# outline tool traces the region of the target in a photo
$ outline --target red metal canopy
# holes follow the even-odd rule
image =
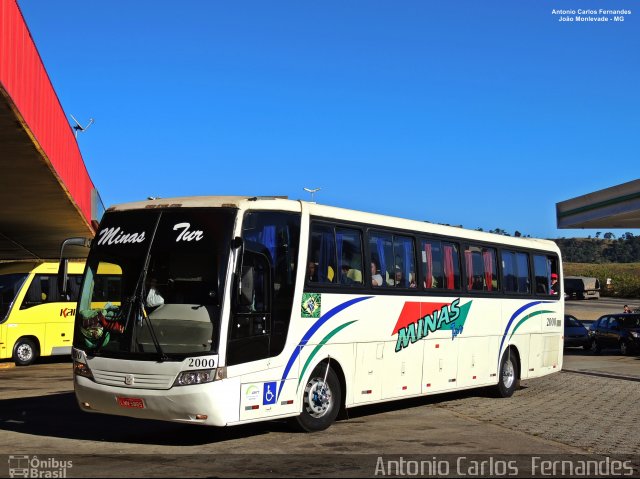
[[[16,0],[1,0],[0,5],[0,259],[56,258],[62,240],[71,236],[94,236],[94,224],[100,217],[104,208],[87,171],[75,137],[18,6]]]

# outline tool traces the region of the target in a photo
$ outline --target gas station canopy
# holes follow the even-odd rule
[[[561,202],[556,204],[557,227],[561,229],[580,228],[606,228],[635,229],[640,228],[640,178],[626,183],[601,190]]]

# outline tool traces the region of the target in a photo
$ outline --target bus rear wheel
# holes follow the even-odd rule
[[[16,365],[21,366],[26,366],[32,364],[37,359],[38,355],[38,350],[36,345],[33,340],[26,338],[21,338],[16,344],[14,348],[14,353],[13,358]]]
[[[307,382],[304,390],[302,412],[296,419],[298,427],[307,432],[321,431],[327,429],[335,420],[339,412],[342,398],[342,393],[337,375],[329,365],[322,363],[316,367]]]
[[[516,354],[515,354],[508,348],[503,355],[500,363],[499,374],[499,381],[497,387],[497,392],[499,397],[506,398],[511,397],[519,385],[519,367]]]

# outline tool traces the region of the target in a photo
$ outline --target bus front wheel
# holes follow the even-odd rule
[[[21,338],[16,344],[14,348],[14,361],[16,365],[21,366],[26,366],[31,364],[37,359],[38,355],[38,350],[36,345],[34,341],[28,338]]]
[[[306,383],[303,395],[302,413],[296,418],[297,425],[304,431],[311,432],[325,430],[334,422],[339,412],[342,398],[342,394],[338,377],[331,367],[327,363],[323,363],[317,366]]]

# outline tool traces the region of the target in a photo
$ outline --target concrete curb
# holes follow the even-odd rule
[[[604,372],[596,371],[584,370],[564,369],[563,367],[562,372],[567,372],[571,373],[587,375],[601,377],[624,380],[631,381],[640,382],[640,377],[636,376],[630,376]]]

